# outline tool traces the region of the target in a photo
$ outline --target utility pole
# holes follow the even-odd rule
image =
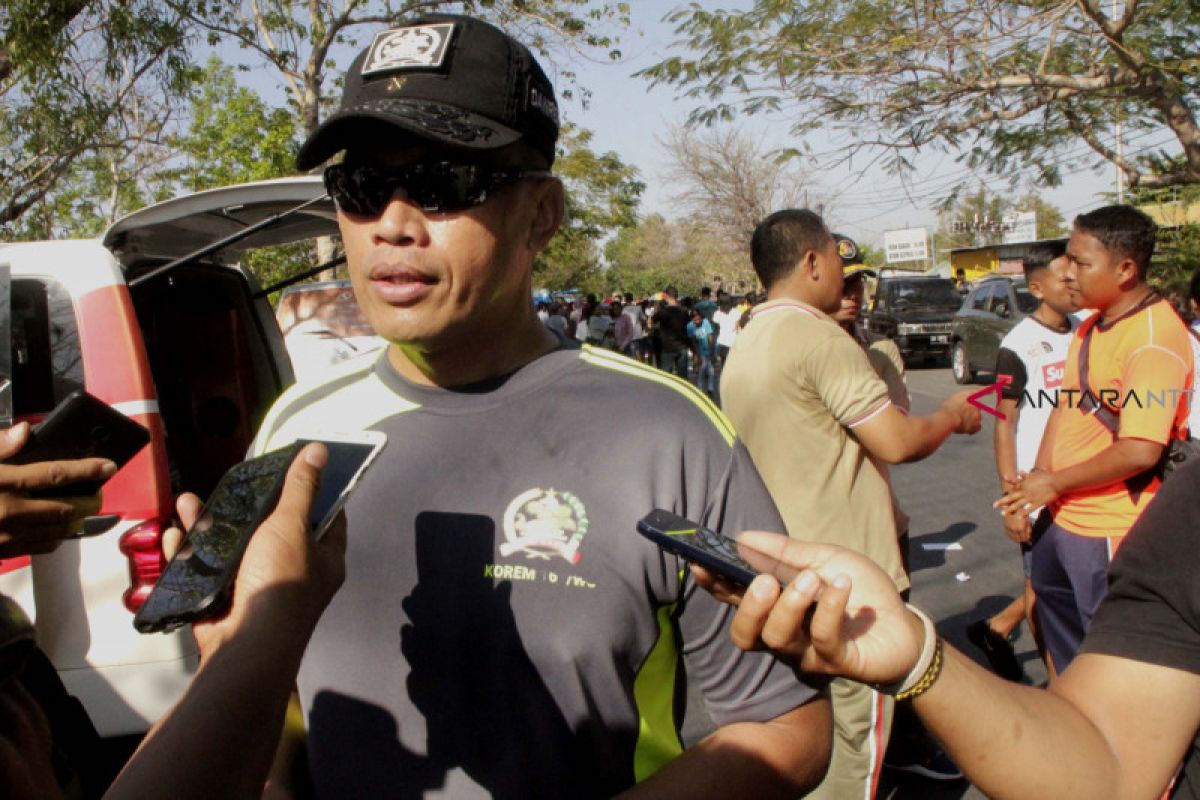
[[[1118,204],[1125,204],[1125,186],[1124,174],[1120,164],[1123,160],[1123,140],[1119,97],[1117,101],[1115,130],[1117,162],[1116,167],[1117,200]],[[1118,11],[1118,0],[1112,0],[1111,7],[1111,22],[1116,23]]]

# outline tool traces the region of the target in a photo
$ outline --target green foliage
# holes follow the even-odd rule
[[[730,247],[728,241],[719,235],[690,221],[667,222],[661,215],[653,214],[636,226],[624,229],[606,245],[605,254],[609,266],[606,288],[611,291],[628,291],[638,296],[648,295],[675,284],[681,295],[697,294],[703,285],[715,283],[717,279],[730,291],[741,292],[754,290],[756,283],[745,252]]]
[[[1200,224],[1189,223],[1174,227],[1160,227],[1150,273],[1150,282],[1164,294],[1173,295],[1185,295],[1192,275],[1200,268]],[[1174,206],[1182,212],[1200,207],[1200,184],[1159,189],[1134,188],[1127,201],[1140,206],[1155,204]],[[1147,160],[1151,169],[1159,171],[1169,171],[1176,168],[1177,158],[1153,158]]]
[[[294,173],[294,157],[300,145],[292,112],[285,108],[271,108],[252,90],[238,85],[232,68],[211,56],[198,83],[202,89],[193,97],[189,116],[191,123],[186,132],[172,137],[171,145],[184,161],[173,176],[178,183],[180,191],[195,191],[246,182],[287,176]]]
[[[1065,218],[1060,209],[1048,202],[1043,200],[1036,192],[1031,191],[1012,205],[1012,210],[1022,212],[1033,211],[1036,215],[1037,222],[1036,235],[1037,239],[1042,240],[1058,238],[1065,236],[1069,233]]]
[[[106,206],[111,214],[113,204],[138,193],[121,186],[122,174],[142,166],[130,151],[154,146],[195,76],[188,58],[188,29],[178,13],[156,0],[4,0],[0,5],[0,200],[0,235],[57,234],[65,218],[81,211],[90,225],[89,205]],[[90,198],[78,195],[85,176],[96,177],[101,184]],[[36,218],[24,224],[14,224],[38,204]],[[49,197],[61,185],[66,197]]]
[[[620,58],[616,32],[629,24],[629,4],[604,0],[521,0],[507,3],[494,0],[355,0],[335,8],[333,4],[306,0],[266,0],[227,2],[223,0],[173,0],[190,11],[190,20],[208,32],[210,44],[235,42],[247,57],[248,68],[267,68],[276,73],[287,88],[301,132],[312,132],[331,108],[330,82],[337,83],[347,63],[332,58],[344,45],[354,49],[368,44],[370,36],[385,26],[426,13],[461,13],[490,20],[562,68],[557,71],[560,95],[572,98],[576,77],[568,62],[579,56],[612,59]],[[586,102],[587,91],[580,92]]]
[[[325,2],[281,0],[0,0],[0,237],[15,238],[94,234],[127,212],[181,190],[291,173],[290,159],[298,137],[314,129],[333,104],[332,96],[347,63],[339,59],[348,49],[362,46],[372,33],[402,17],[430,11],[463,12],[489,18],[561,65],[577,57],[619,58],[616,33],[628,24],[629,4],[592,0],[524,0],[520,2],[412,0],[354,0],[337,7]],[[236,85],[229,73],[213,63],[202,73],[188,58],[200,37],[211,46],[234,44],[242,49],[238,70],[269,71],[288,94],[288,101],[275,109]],[[564,96],[570,96],[575,74],[568,68],[556,72]],[[203,73],[204,80],[189,116],[184,113],[191,89]]]
[[[636,224],[636,214],[644,184],[638,180],[636,168],[623,163],[615,153],[596,154],[591,148],[592,132],[567,124],[562,128],[554,172],[563,180],[566,190],[567,214],[561,229],[535,263],[534,282],[538,286],[554,289],[578,288],[584,291],[601,292],[606,287],[600,260],[599,244],[605,237]]]
[[[932,148],[951,153],[968,165],[1013,179],[1032,178],[1040,184],[1057,185],[1065,166],[1077,160],[1117,161],[1132,183],[1154,186],[1200,183],[1200,129],[1194,112],[1200,99],[1200,68],[1195,43],[1200,37],[1200,5],[1193,0],[1148,0],[1121,3],[1120,16],[1112,19],[1110,0],[1016,0],[895,2],[891,0],[754,0],[746,9],[710,10],[694,2],[670,14],[680,40],[675,53],[641,73],[653,82],[677,86],[683,97],[695,102],[692,121],[710,123],[755,113],[786,116],[797,139],[818,128],[837,132],[852,153],[859,148],[883,148],[892,170],[906,170],[916,152]],[[1172,151],[1185,155],[1173,171],[1152,173],[1135,158],[1122,158],[1113,150],[1110,129],[1119,116],[1129,139],[1173,135]]]
[[[980,223],[993,222],[999,224],[1011,213],[1033,211],[1037,216],[1036,238],[1041,239],[1057,238],[1067,233],[1061,210],[1032,191],[1013,202],[1002,195],[991,194],[981,183],[975,192],[964,194],[956,193],[951,195],[942,203],[937,236],[938,251],[947,252],[952,249],[982,246],[1003,241],[1004,234],[999,231],[974,231],[967,227]]]

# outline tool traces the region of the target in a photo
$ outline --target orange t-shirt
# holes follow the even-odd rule
[[[1194,364],[1186,327],[1168,302],[1161,299],[1136,309],[1106,325],[1099,324],[1100,314],[1095,314],[1081,325],[1070,345],[1063,383],[1058,395],[1060,418],[1052,445],[1051,470],[1059,470],[1083,462],[1109,447],[1115,441],[1111,433],[1096,417],[1081,410],[1080,349],[1084,337],[1091,331],[1089,382],[1090,393],[1119,415],[1119,438],[1137,438],[1166,445],[1172,438],[1185,438]],[[1146,484],[1136,481],[1121,481],[1069,493],[1057,500],[1054,521],[1068,531],[1085,536],[1123,537],[1156,493],[1161,482],[1155,477]]]

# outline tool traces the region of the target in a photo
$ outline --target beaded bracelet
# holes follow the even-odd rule
[[[940,675],[942,663],[942,644],[931,619],[922,611],[906,603],[906,608],[923,622],[924,636],[919,657],[910,673],[898,682],[888,685],[875,685],[873,688],[898,700],[912,699],[928,690]]]
[[[936,638],[933,659],[924,674],[916,684],[909,689],[893,696],[896,701],[912,700],[929,690],[939,677],[943,661],[943,644],[941,638]]]

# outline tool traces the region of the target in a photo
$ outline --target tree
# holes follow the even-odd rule
[[[1192,275],[1200,268],[1200,224],[1187,222],[1177,225],[1159,226],[1154,257],[1151,265],[1150,282],[1166,295],[1186,295]],[[1185,219],[1187,210],[1200,207],[1200,186],[1185,186],[1155,190],[1142,188],[1133,191],[1131,201],[1140,206],[1158,205],[1168,207],[1174,206],[1180,212],[1179,216]],[[1170,162],[1163,164],[1156,164],[1155,168],[1172,169]]]
[[[50,195],[72,176],[92,175],[100,180],[92,195],[81,200],[100,209],[107,204],[109,217],[127,190],[122,186],[121,171],[149,166],[129,154],[146,144],[158,142],[173,113],[177,111],[195,74],[188,58],[187,25],[169,5],[151,0],[5,0],[0,7],[0,171],[0,227],[6,232],[52,234],[63,212],[67,212],[82,199],[54,202]],[[15,225],[26,212],[42,203],[40,218],[24,226]]]
[[[664,177],[676,188],[673,200],[686,216],[701,219],[712,230],[747,246],[755,227],[765,216],[778,209],[812,204],[813,208],[824,213],[824,201],[808,194],[813,182],[795,163],[778,164],[760,138],[755,139],[732,127],[701,130],[686,126],[671,126],[659,143],[668,159]]]
[[[1034,212],[1036,216],[1036,239],[1041,240],[1059,238],[1067,235],[1068,231],[1064,216],[1059,208],[1044,200],[1034,191],[1030,191],[1013,205],[1012,210],[1019,212]]]
[[[943,205],[943,211],[939,214],[938,243],[942,250],[976,247],[1001,241],[1003,236],[999,228],[1008,212],[1009,204],[1003,197],[989,193],[981,183],[975,192],[964,195],[952,195],[950,201]]]
[[[753,285],[754,277],[748,256],[750,239],[757,224],[771,212],[787,207],[810,206],[824,215],[827,211],[825,201],[813,190],[813,181],[794,163],[778,163],[760,138],[755,139],[732,127],[697,129],[685,126],[672,126],[659,142],[668,160],[664,177],[676,190],[672,199],[684,218],[692,220],[691,227],[704,232],[712,261],[723,266],[723,278]]]
[[[558,144],[555,171],[565,183],[567,214],[561,229],[535,263],[534,280],[540,286],[556,289],[578,288],[584,291],[601,291],[605,287],[598,242],[619,230],[636,224],[636,213],[644,184],[638,180],[636,168],[623,163],[615,153],[596,154],[591,148],[592,132],[568,124],[563,126]]]
[[[1003,225],[1014,212],[1034,212],[1036,216],[1036,239],[1050,239],[1062,237],[1066,232],[1063,215],[1057,207],[1043,200],[1034,190],[1016,200],[1009,200],[1004,196],[990,193],[981,183],[975,192],[966,194],[952,193],[941,205],[937,238],[939,249],[946,252],[952,249],[984,246],[1004,241],[1006,234]]]
[[[331,78],[338,79],[350,60],[338,58],[335,51],[344,46],[363,47],[363,26],[378,28],[415,15],[434,12],[463,13],[488,19],[536,50],[552,56],[567,51],[585,54],[600,53],[616,59],[620,56],[614,37],[604,29],[628,24],[628,4],[577,0],[525,0],[503,4],[490,0],[351,0],[336,7],[326,0],[191,0],[174,0],[194,23],[208,30],[210,43],[235,41],[254,66],[274,71],[284,84],[301,133],[305,137],[317,128],[330,102],[327,90]],[[560,74],[570,83],[575,73],[565,69]]]
[[[190,124],[185,132],[172,137],[171,145],[183,161],[171,174],[180,191],[193,191],[246,182],[287,176],[294,172],[294,158],[300,144],[291,114],[286,107],[270,107],[255,91],[238,85],[232,68],[215,56],[211,56],[198,83],[200,90],[193,98],[190,109]]]
[[[609,265],[606,288],[613,291],[630,292],[638,296],[648,296],[670,285],[676,286],[682,296],[698,293],[702,286],[712,284],[719,275],[723,287],[737,293],[754,290],[756,283],[752,272],[746,273],[747,253],[735,252],[710,229],[691,220],[668,221],[658,214],[651,214],[635,227],[622,229],[605,247],[605,257]]]
[[[1096,160],[1117,163],[1132,186],[1163,187],[1200,182],[1200,128],[1195,111],[1200,95],[1200,61],[1194,44],[1200,36],[1200,5],[1193,0],[1123,0],[1120,13],[1111,13],[1115,0],[923,0],[812,0],[802,3],[756,0],[749,10],[708,11],[695,3],[670,15],[687,54],[671,56],[642,72],[650,80],[679,87],[685,96],[701,102],[692,115],[698,121],[730,120],[739,114],[776,113],[787,115],[798,138],[815,129],[837,129],[850,140],[845,154],[881,146],[892,170],[905,170],[916,152],[929,147],[951,152],[967,165],[1011,177],[1033,174],[1039,183],[1057,185],[1071,148],[1082,145]],[[1107,132],[1117,118],[1122,120],[1128,136],[1167,132],[1181,155],[1171,170],[1150,171],[1144,161],[1119,154]]]

